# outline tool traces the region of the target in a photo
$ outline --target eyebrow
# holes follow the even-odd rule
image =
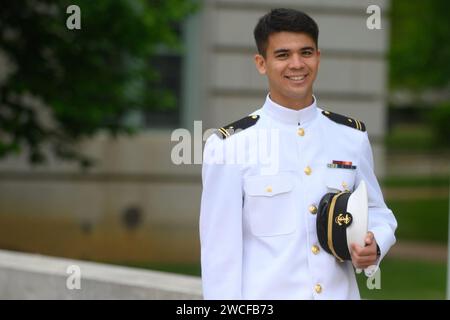
[[[281,53],[285,53],[290,51],[290,49],[283,48],[279,48],[281,49],[278,49],[273,52],[274,54],[275,55]],[[315,51],[315,48],[313,47],[307,46],[309,47],[303,47],[299,50],[301,51],[310,50]]]

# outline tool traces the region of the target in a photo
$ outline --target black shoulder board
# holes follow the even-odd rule
[[[259,120],[260,116],[258,115],[250,115],[239,120],[222,127],[217,130],[216,133],[220,138],[225,139],[229,137],[234,134],[234,133],[248,128],[254,125]]]
[[[337,123],[351,127],[364,132],[366,131],[366,127],[364,123],[358,120],[342,115],[328,111],[322,111],[322,114],[329,118],[331,120]]]

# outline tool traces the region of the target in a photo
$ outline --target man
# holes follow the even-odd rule
[[[360,299],[353,267],[362,268],[377,265],[395,242],[396,219],[386,206],[373,169],[372,151],[363,122],[320,109],[313,94],[313,84],[316,78],[320,61],[320,51],[318,47],[318,28],[314,20],[303,12],[287,9],[275,9],[261,18],[253,31],[259,53],[255,57],[256,67],[260,74],[267,76],[270,91],[262,108],[247,117],[221,128],[207,140],[204,151],[203,184],[200,219],[201,254],[203,290],[205,299]],[[317,237],[316,218],[318,203],[327,192],[352,191],[361,181],[366,181],[369,200],[369,225],[364,247],[352,244],[351,261],[341,262],[321,248]],[[260,149],[264,147],[277,155],[267,162]]]

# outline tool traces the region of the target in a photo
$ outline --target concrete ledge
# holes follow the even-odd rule
[[[200,278],[175,274],[124,267],[74,260],[0,250],[0,299],[202,299]],[[73,284],[77,283],[73,279],[76,273],[70,270],[71,266],[80,271],[80,289],[69,289],[66,283]]]

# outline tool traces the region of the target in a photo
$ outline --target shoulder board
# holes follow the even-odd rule
[[[250,115],[220,128],[215,132],[221,139],[225,139],[229,137],[235,133],[248,128],[254,125],[259,120],[260,116],[258,115]]]
[[[348,126],[361,131],[364,132],[366,131],[366,127],[364,123],[358,120],[342,115],[328,111],[322,111],[322,114],[329,118],[331,120],[337,123]]]

